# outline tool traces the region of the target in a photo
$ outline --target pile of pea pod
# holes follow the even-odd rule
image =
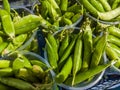
[[[88,13],[101,20],[108,21],[108,22],[115,21],[119,21],[120,12],[120,0],[37,0],[29,10],[33,13],[27,13],[19,12],[19,7],[18,10],[11,8],[8,0],[2,0],[2,8],[0,8],[0,56],[2,57],[0,63],[0,89],[4,90],[10,90],[7,88],[11,88],[11,90],[57,90],[58,88],[53,89],[53,83],[56,83],[58,86],[68,90],[68,89],[72,90],[89,89],[99,82],[102,78],[105,71],[113,66],[119,70],[120,68],[120,40],[120,23],[112,24],[114,25],[101,23],[95,21],[85,14]],[[44,50],[44,55],[42,54],[43,59],[47,63],[44,63],[35,58],[31,55],[27,57],[20,53],[20,51],[25,52],[27,51],[41,55],[40,53]],[[41,72],[45,74],[42,77]],[[37,34],[40,30],[40,35]],[[47,73],[50,71],[52,73]]]
[[[53,82],[49,72],[48,68],[45,63],[40,59],[42,58],[36,57],[37,54],[32,53],[28,52],[24,53],[25,54],[18,52],[13,54],[12,54],[6,57],[1,58],[0,63],[0,89],[3,90],[48,90],[52,89],[53,85]]]
[[[95,17],[101,19],[101,20],[110,21],[119,21],[120,19],[120,0],[78,0],[85,8],[85,10],[86,8],[88,12],[91,12],[89,13],[95,16]]]

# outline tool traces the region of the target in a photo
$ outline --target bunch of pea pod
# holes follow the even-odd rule
[[[71,86],[74,86],[88,80],[92,77],[91,81],[96,75],[98,75],[99,74],[111,65],[112,62],[108,62],[106,65],[103,56],[103,54],[106,48],[107,40],[107,32],[105,29],[103,35],[99,36],[99,38],[95,37],[93,37],[90,20],[87,18],[86,22],[85,20],[81,28],[81,31],[79,28],[78,30],[74,28],[66,29],[65,29],[60,32],[54,34],[54,37],[52,34],[48,33],[47,37],[45,38],[46,42],[46,56],[52,68],[56,75],[55,76],[55,81],[59,84],[63,83],[63,84]]]
[[[79,18],[81,18],[83,13],[81,12],[83,11],[81,5],[76,2],[77,1],[71,0],[38,0],[40,3],[41,4],[37,3],[33,6],[33,10],[35,13],[35,14],[40,16],[41,17],[41,21],[44,22],[42,26],[46,28],[47,27],[49,27],[49,29],[52,28],[56,28],[51,30],[51,31],[54,30],[59,29],[59,27],[70,26],[75,26],[81,19]]]
[[[10,55],[6,57],[2,57],[0,61],[0,89],[3,90],[52,90],[53,86],[53,82],[49,72],[49,70],[45,63],[46,62],[43,62],[39,57],[35,57],[38,55],[37,54],[28,52],[24,53],[25,54],[18,52],[15,53]]]
[[[119,21],[120,19],[120,0],[78,0],[84,7],[88,13],[89,11],[90,13],[91,14],[97,18],[102,20],[109,21]]]
[[[39,24],[40,26],[40,20],[39,16],[33,15],[29,13],[28,15],[24,15],[24,12],[22,16],[20,16],[16,10],[12,10],[10,7],[9,2],[7,0],[3,0],[3,8],[0,8],[0,44],[1,42],[0,49],[0,55],[2,56],[7,54],[13,52],[18,49],[19,50],[24,49],[25,47],[24,43],[29,44],[29,49],[27,46],[27,50],[29,50],[33,51],[38,49],[37,42],[35,38],[37,32],[36,29],[37,31]],[[32,42],[31,44],[30,46],[30,42]],[[20,15],[22,13],[21,11]],[[36,47],[34,46],[35,44],[36,46]]]
[[[108,28],[108,34],[109,32],[107,43],[108,41],[106,49],[106,53],[110,61],[111,60],[115,60],[115,59],[119,61],[115,64],[115,67],[119,69],[120,67],[120,57],[119,59],[120,55],[120,43],[119,45],[120,39],[120,28],[118,28],[118,27],[113,25],[113,26],[106,27]]]

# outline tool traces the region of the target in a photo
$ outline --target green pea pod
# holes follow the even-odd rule
[[[72,56],[69,56],[67,60],[66,61],[65,65],[63,66],[61,70],[57,75],[55,78],[55,79],[57,83],[61,83],[65,81],[70,73],[71,73],[72,67]]]
[[[9,0],[3,0],[3,6],[6,11],[10,14],[10,5],[8,1]]]
[[[120,66],[120,59],[118,55],[113,49],[114,48],[111,48],[108,44],[106,48],[106,53],[109,59],[109,60],[114,61],[112,60],[117,60],[117,63],[116,61],[115,66],[119,68]]]
[[[35,15],[29,15],[25,16],[18,21],[20,22],[15,22],[14,24],[15,30],[15,34],[20,34],[27,33],[34,30],[35,29],[39,26],[40,26],[40,17]]]
[[[69,35],[67,34],[63,40],[62,39],[59,51],[59,57],[61,58],[66,48],[68,47],[69,43]]]
[[[0,52],[1,54],[3,50],[8,46],[8,42],[2,42],[0,46]]]
[[[59,63],[58,61],[58,66],[60,66],[61,67],[70,54],[75,44],[76,40],[78,36],[76,36],[73,38],[72,39],[69,45],[65,50],[63,53],[62,58],[61,56]]]
[[[73,73],[72,71],[73,76],[72,85],[74,85],[74,81],[77,73],[81,68],[82,64],[82,33],[80,33],[76,41],[75,46],[74,54],[73,59]]]
[[[108,41],[107,39],[108,42],[116,44],[118,46],[120,46],[120,41],[119,43],[120,39],[112,35],[108,35]]]
[[[24,43],[27,38],[27,34],[21,34],[17,36],[16,36],[12,41],[15,48],[15,49],[19,47]]]
[[[0,89],[3,90],[16,90],[16,89],[8,86],[1,83],[0,84]]]
[[[0,68],[8,68],[10,65],[10,60],[0,60]]]
[[[108,30],[109,34],[116,36],[116,37],[120,38],[120,29],[114,26],[110,26],[109,28],[108,26]]]
[[[111,10],[111,6],[109,4],[107,0],[98,0],[103,6],[103,7],[106,11],[110,11]]]
[[[35,90],[35,87],[29,83],[25,81],[19,79],[8,77],[0,77],[0,82],[4,84],[9,86],[14,87],[21,90]]]
[[[92,31],[90,25],[90,23],[86,24],[88,23],[86,22],[84,30],[83,39],[84,46],[83,44],[83,48],[84,47],[83,51],[84,49],[83,54],[84,52],[83,57],[82,69],[81,70],[83,71],[88,69],[89,67],[91,57],[92,53],[93,46],[92,35]]]
[[[74,85],[78,84],[89,78],[94,76],[98,74],[110,66],[112,62],[110,62],[108,63],[103,65],[99,65],[95,67],[97,68],[91,68],[86,71],[82,72],[79,72],[76,76],[75,80]],[[70,85],[71,85],[72,77],[69,77],[65,82],[65,84]]]
[[[118,54],[119,57],[120,55],[120,49],[117,45],[110,43],[109,42],[110,47]]]
[[[15,48],[11,42],[10,42],[6,48],[2,51],[2,55],[4,56],[5,55],[13,52],[14,50],[15,52]]]
[[[112,5],[112,9],[118,8],[116,7],[119,6],[120,2],[120,0],[114,0]]]
[[[115,9],[111,10],[107,12],[98,12],[98,17],[102,20],[111,20],[115,18],[120,15],[120,6]]]
[[[45,41],[46,39],[46,48],[48,60],[50,64],[53,68],[57,68],[57,61],[56,57],[54,57],[55,54],[53,53],[55,53],[50,43],[47,39],[46,37]]]
[[[1,9],[0,12],[1,19],[2,21],[2,25],[5,32],[8,36],[11,36],[9,37],[13,39],[15,36],[15,30],[14,25],[11,18],[10,14],[8,14],[8,12],[4,10]]]
[[[60,5],[60,6],[61,11],[64,11],[62,12],[67,11],[68,5],[68,0],[61,0]]]
[[[48,33],[47,38],[47,39],[49,42],[52,48],[55,53],[54,52],[54,56],[58,62],[58,48],[57,43],[55,38],[52,34]]]
[[[100,62],[102,56],[105,50],[106,45],[107,41],[107,34],[106,33],[102,36],[101,37],[97,43],[95,47],[95,50],[93,51],[92,58],[90,65],[90,67],[96,67]]]
[[[105,11],[101,3],[97,0],[90,0],[90,2],[98,11],[103,12]]]
[[[64,22],[65,25],[71,25],[72,23],[73,22],[69,19],[64,17],[62,19],[62,24]]]
[[[99,11],[94,7],[93,6],[88,0],[79,0],[81,4],[82,2],[83,5],[92,15],[97,16],[98,16],[97,12]]]
[[[13,75],[13,69],[9,67],[8,68],[4,68],[0,69],[0,77],[11,76]]]

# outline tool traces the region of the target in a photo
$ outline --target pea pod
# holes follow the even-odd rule
[[[8,1],[9,0],[3,0],[3,6],[6,11],[10,14],[10,5]]]
[[[4,84],[9,86],[14,87],[21,90],[35,90],[35,87],[29,83],[19,79],[8,77],[0,77],[0,82]]]
[[[10,61],[8,60],[0,60],[0,68],[8,68],[10,65]]]
[[[111,20],[120,15],[120,7],[116,7],[118,8],[111,10],[107,12],[98,12],[98,15],[101,20]]]
[[[107,68],[111,65],[111,62],[108,63],[103,65],[99,65],[95,67],[97,68],[90,68],[89,70],[82,72],[78,73],[76,76],[75,80],[74,85],[78,84],[91,77],[96,75],[101,72]],[[71,85],[72,77],[69,77],[65,82],[65,84],[70,85]]]
[[[67,59],[65,64],[62,68],[60,72],[61,73],[58,73],[56,77],[55,78],[55,79],[57,83],[61,83],[65,81],[68,76],[71,72],[72,68],[72,56],[69,56],[68,59]]]
[[[111,6],[109,4],[107,0],[99,0],[99,1],[103,6],[106,11],[110,11],[111,10]]]
[[[61,11],[67,11],[68,4],[68,0],[61,0],[60,5]]]
[[[10,14],[8,14],[8,12],[4,10],[0,9],[0,14],[2,22],[2,25],[5,32],[8,36],[11,36],[9,37],[13,39],[15,36],[15,30],[14,25],[11,18]]]
[[[58,55],[57,51],[58,53],[58,48],[57,43],[55,38],[52,34],[48,33],[47,38],[47,39],[49,42],[53,50],[55,55],[54,56],[58,62]]]
[[[77,36],[76,36],[73,38],[72,39],[69,45],[65,50],[65,52],[63,52],[63,56],[61,57],[59,63],[58,61],[58,66],[60,66],[61,67],[70,54],[73,48],[77,38]]]
[[[81,70],[83,71],[88,69],[89,67],[90,60],[92,53],[93,46],[92,41],[93,43],[92,38],[92,31],[90,26],[90,22],[87,22],[83,25],[85,25],[83,36],[83,47],[84,47],[83,51],[84,49],[83,54],[84,52],[83,57],[82,69]]]
[[[82,64],[82,33],[80,33],[76,41],[74,53],[73,60],[73,73],[72,71],[73,76],[72,85],[74,85],[74,81],[77,73],[81,68]]]
[[[116,61],[115,66],[119,68],[120,66],[120,59],[116,52],[108,45],[107,45],[106,49],[106,53],[109,59],[109,60],[114,61],[112,60],[117,60],[117,63]]]
[[[99,1],[95,0],[90,0],[90,2],[98,11],[103,12],[105,11],[102,5]]]
[[[28,15],[26,16],[25,16],[18,21],[20,22],[15,22],[14,24],[15,30],[15,34],[21,34],[26,33],[32,31],[37,28],[40,24],[40,17],[35,15]],[[28,28],[28,26],[29,26],[29,27]]]
[[[0,77],[12,76],[13,74],[13,69],[9,67],[8,68],[4,68],[0,69]]]
[[[120,41],[119,43],[120,39],[112,35],[108,35],[108,42],[116,44],[118,46],[120,46]]]
[[[63,40],[62,39],[59,51],[59,57],[61,58],[63,54],[63,53],[68,46],[69,44],[69,35],[67,34]]]
[[[112,9],[118,8],[116,7],[119,6],[120,2],[120,0],[114,0],[113,4],[112,5]]]
[[[105,49],[107,41],[107,34],[106,33],[102,36],[101,37],[97,43],[95,47],[95,49],[92,55],[92,59],[90,65],[90,67],[95,67],[99,64],[104,51],[105,51]]]
[[[46,37],[45,41],[46,39],[46,48],[48,60],[50,64],[53,68],[57,68],[57,61],[55,57],[54,58],[55,53],[54,55],[55,52],[54,52],[52,47],[48,40],[47,39]]]
[[[116,37],[120,38],[120,29],[114,26],[110,26],[109,28],[108,26],[108,30],[109,34],[116,36]]]

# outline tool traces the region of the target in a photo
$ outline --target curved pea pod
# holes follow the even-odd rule
[[[112,35],[108,35],[108,41],[107,39],[108,42],[116,44],[118,46],[120,46],[120,39]]]
[[[114,48],[111,48],[108,44],[106,48],[106,53],[110,61],[111,60],[112,61],[117,60],[117,63],[116,61],[115,66],[119,68],[120,66],[120,59],[118,55],[113,49]]]
[[[34,30],[35,29],[39,26],[40,26],[40,17],[35,15],[29,15],[25,16],[18,21],[20,22],[15,22],[14,24],[15,30],[15,34],[20,34],[27,33]]]
[[[109,34],[116,36],[116,37],[120,38],[120,29],[114,26],[110,26],[109,28],[108,26],[108,30]]]
[[[82,43],[83,45],[82,38],[82,33],[80,33],[76,41],[75,46],[73,58],[73,71],[72,72],[73,76],[72,85],[74,85],[75,75],[76,77],[77,72],[81,69],[82,63],[82,45],[83,47]]]
[[[14,48],[17,48],[23,44],[27,38],[27,34],[21,34],[17,36],[12,40],[14,46],[16,47]]]
[[[98,12],[98,17],[102,20],[111,20],[120,15],[120,6],[115,9],[111,10],[107,12]]]
[[[0,82],[4,84],[9,86],[14,87],[21,90],[35,90],[35,87],[29,83],[25,81],[19,79],[8,77],[0,77]]]
[[[105,10],[106,11],[110,11],[111,10],[111,6],[109,4],[107,0],[98,0],[102,5]]]
[[[102,37],[101,35],[101,37],[97,43],[94,50],[92,55],[92,59],[90,65],[90,67],[94,67],[98,66],[98,65],[100,62],[102,56],[105,50],[107,41],[107,33],[105,33],[105,35],[104,33]]]
[[[5,68],[0,69],[0,77],[4,77],[13,75],[13,69],[9,67]]]
[[[10,5],[8,1],[9,0],[3,0],[3,6],[6,11],[10,14]]]
[[[11,42],[7,45],[7,46],[2,52],[2,54],[3,56],[12,52],[15,51],[15,48]]]
[[[101,3],[97,0],[90,0],[90,2],[98,11],[103,12],[105,11]]]
[[[98,16],[97,12],[99,11],[94,7],[93,6],[88,0],[79,0],[81,4],[82,2],[83,5],[92,15],[97,16]]]
[[[68,46],[69,44],[69,35],[67,34],[63,40],[62,39],[61,44],[59,50],[59,57],[61,58],[63,54],[63,53]]]
[[[0,52],[1,54],[3,50],[8,46],[8,42],[2,42],[0,46]]]
[[[114,0],[112,5],[112,9],[118,8],[116,7],[119,6],[120,2],[120,0]]]
[[[67,59],[71,52],[75,44],[76,40],[78,36],[76,35],[77,36],[73,37],[69,45],[65,50],[63,53],[62,58],[61,56],[59,63],[58,61],[58,66],[61,67],[64,63],[66,59]]]
[[[2,22],[2,25],[5,32],[8,36],[11,36],[9,37],[13,39],[15,36],[15,30],[14,25],[11,18],[10,14],[8,14],[8,12],[4,10],[0,9],[0,14]]]
[[[83,50],[83,56],[82,69],[81,70],[83,71],[88,69],[89,67],[91,57],[92,53],[93,45],[92,35],[92,31],[90,26],[91,25],[86,23],[85,26],[83,36],[83,45],[84,49],[83,47],[84,52]]]
[[[58,62],[58,47],[57,42],[55,38],[52,34],[48,33],[47,38],[47,39],[49,42],[53,50],[55,55],[54,56]]]
[[[59,73],[56,75],[55,79],[57,83],[61,83],[65,81],[71,72],[72,68],[72,56],[69,56],[67,60],[66,61],[66,62]]]
[[[50,43],[47,39],[46,37],[45,41],[46,39],[46,48],[48,60],[50,64],[54,69],[57,68],[57,61],[56,57],[55,55],[54,57],[55,53]]]
[[[94,68],[91,68],[86,71],[83,72],[79,72],[76,76],[75,80],[74,85],[78,84],[89,78],[94,76],[98,74],[110,66],[112,62],[110,62],[108,63],[103,65],[99,65]],[[69,77],[65,82],[65,84],[70,85],[71,85],[72,77]]]
[[[120,49],[117,45],[110,43],[109,42],[110,47],[118,54],[119,57],[120,55]]]
[[[10,60],[0,60],[0,68],[8,68],[10,65]]]

